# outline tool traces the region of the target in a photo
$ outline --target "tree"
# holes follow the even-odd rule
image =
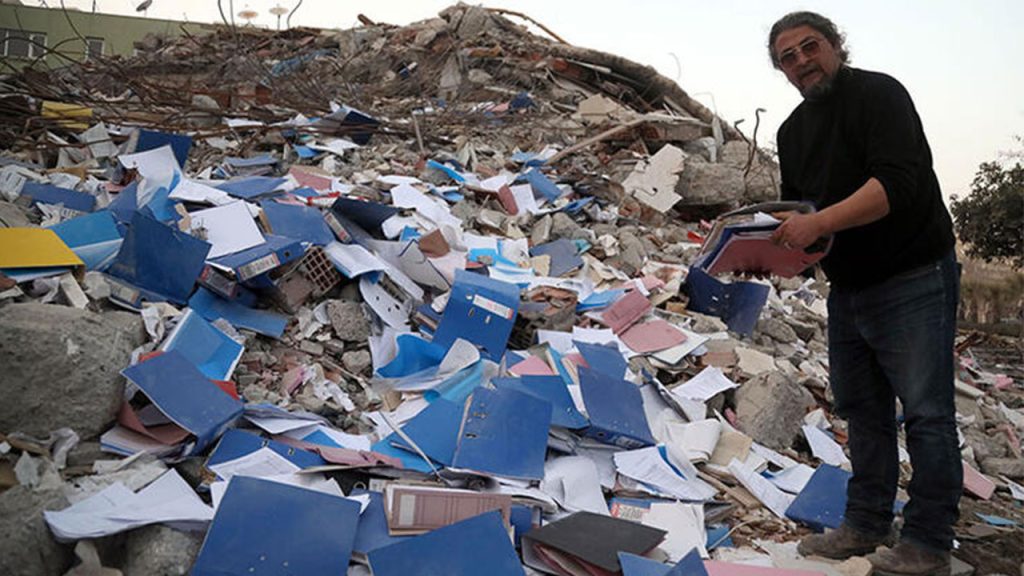
[[[1008,162],[985,162],[980,165],[971,186],[971,192],[962,200],[954,195],[951,199],[951,209],[958,237],[966,244],[966,254],[990,262],[994,260],[1007,262],[1019,268],[1024,266],[1024,166],[1018,158],[1011,166]]]

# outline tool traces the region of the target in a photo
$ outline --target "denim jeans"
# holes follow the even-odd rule
[[[887,534],[891,526],[899,472],[897,440],[896,397],[900,400],[913,474],[908,489],[910,499],[904,510],[903,539],[931,549],[950,550],[964,481],[955,420],[954,358],[953,354],[960,271],[953,253],[935,263],[897,275],[877,285],[861,289],[833,287],[828,300],[829,317],[828,326],[831,381],[837,414],[848,420],[853,476],[848,485],[845,521],[856,530],[876,535]]]

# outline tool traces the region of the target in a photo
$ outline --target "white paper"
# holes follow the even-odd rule
[[[754,442],[751,445],[751,451],[757,454],[777,467],[783,469],[791,468],[798,465],[798,462],[772,449]]]
[[[815,426],[807,425],[803,425],[802,429],[811,449],[812,453],[815,457],[828,464],[835,466],[841,466],[850,462],[845,455],[841,446],[823,431]]]
[[[706,542],[707,536],[704,521],[703,504],[687,504],[676,502],[654,502],[642,519],[642,524],[667,531],[665,539],[657,546],[668,555],[668,559],[674,563],[679,561],[695,547],[702,558],[707,558]]]
[[[410,185],[401,184],[390,190],[393,205],[397,207],[415,209],[419,214],[433,222],[436,226],[449,225],[460,230],[462,226],[462,221],[456,217],[452,215],[448,207],[437,202]]]
[[[541,329],[536,331],[539,344],[548,344],[550,348],[562,355],[568,354],[574,346],[573,341],[573,334],[566,332]]]
[[[593,461],[583,456],[566,456],[548,459],[545,464],[544,477],[539,486],[540,490],[549,495],[565,509],[571,512],[584,511],[606,515],[610,514],[602,492],[597,468]]]
[[[655,359],[671,366],[678,364],[686,355],[690,354],[696,350],[710,339],[706,336],[675,326],[686,336],[686,340],[680,344],[658,352],[652,355]]]
[[[672,390],[672,394],[679,398],[705,401],[726,390],[738,387],[736,383],[731,380],[717,367],[709,366],[686,382]]]
[[[361,450],[370,451],[372,444],[371,436],[365,435],[353,435],[321,424],[316,426],[314,430],[295,430],[285,433],[286,436],[300,440],[304,439],[315,432],[320,432],[327,436],[336,443],[344,448],[354,450]]]
[[[803,489],[814,473],[815,469],[802,463],[781,471],[773,475],[769,480],[777,487],[785,492],[793,494],[799,494]]]
[[[181,170],[170,144],[161,147],[146,151],[130,154],[121,154],[118,159],[125,168],[135,169],[144,178],[170,182],[174,174],[180,174]]]
[[[236,475],[259,477],[277,476],[295,473],[299,471],[299,467],[267,447],[263,447],[257,450],[239,458],[208,467],[221,478],[227,480]]]
[[[169,195],[169,198],[190,202],[208,204],[219,206],[226,205],[238,201],[238,200],[223,191],[203,183],[184,177]]]
[[[264,480],[280,483],[351,500],[358,502],[361,507],[360,514],[364,510],[369,501],[369,494],[366,495],[366,505],[361,497],[346,497],[340,487],[335,480],[326,478],[321,474],[317,473],[307,474],[291,473],[286,474],[258,477]],[[230,483],[230,479],[210,483],[210,491],[213,508],[217,509]]]
[[[1020,501],[1024,501],[1024,486],[1017,483],[1004,476],[1001,476],[1001,479],[1006,483],[1010,490],[1012,498]]]
[[[245,418],[255,425],[272,435],[283,434],[291,431],[300,430],[305,435],[315,429],[318,425],[318,421],[312,420],[305,418],[267,417],[245,414]]]
[[[536,214],[541,210],[534,196],[532,188],[529,184],[510,186],[511,192],[518,208],[517,216],[525,213]]]
[[[721,423],[714,419],[705,419],[689,423],[666,423],[665,428],[668,439],[667,446],[670,451],[678,451],[691,462],[706,462],[714,451],[722,431]]]
[[[234,253],[263,244],[265,240],[244,202],[233,202],[233,203],[206,209],[190,213],[192,230],[205,229],[205,241],[211,244],[211,249],[207,257],[211,259]]]
[[[728,467],[729,472],[754,496],[778,517],[784,519],[786,511],[795,498],[794,496],[784,493],[769,481],[756,472],[734,458]]]
[[[333,264],[348,278],[354,278],[371,271],[387,270],[388,266],[384,261],[358,244],[345,244],[335,241],[325,246],[324,251]]]
[[[619,452],[614,455],[614,459],[618,473],[650,487],[659,493],[690,501],[704,501],[713,498],[718,491],[697,478],[687,479],[677,475],[662,457],[659,449],[655,446],[636,450]]]
[[[344,156],[345,151],[361,147],[357,144],[348,140],[340,138],[336,138],[327,141],[322,144],[308,144],[307,147],[313,150],[329,152],[340,156]]]
[[[102,537],[149,524],[171,522],[209,522],[213,516],[213,510],[202,502],[191,488],[174,469],[171,469],[138,493],[134,493],[120,483],[113,484],[99,493],[61,511],[44,511],[44,517],[57,539],[63,541]]]

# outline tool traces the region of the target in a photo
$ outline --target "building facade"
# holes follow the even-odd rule
[[[150,34],[165,36],[180,36],[186,31],[190,34],[203,34],[210,25],[170,20],[118,15],[69,9],[37,7],[5,2],[0,5],[0,75],[42,61],[53,68],[99,56],[125,55],[130,57],[134,52],[136,43]]]

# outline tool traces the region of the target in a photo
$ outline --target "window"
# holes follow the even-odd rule
[[[104,50],[104,39],[93,37],[86,37],[86,48],[85,57],[87,60],[103,56]]]
[[[18,58],[35,58],[43,56],[45,52],[46,40],[46,35],[43,33],[11,29],[0,29],[0,40],[2,40],[2,54],[7,57]]]

